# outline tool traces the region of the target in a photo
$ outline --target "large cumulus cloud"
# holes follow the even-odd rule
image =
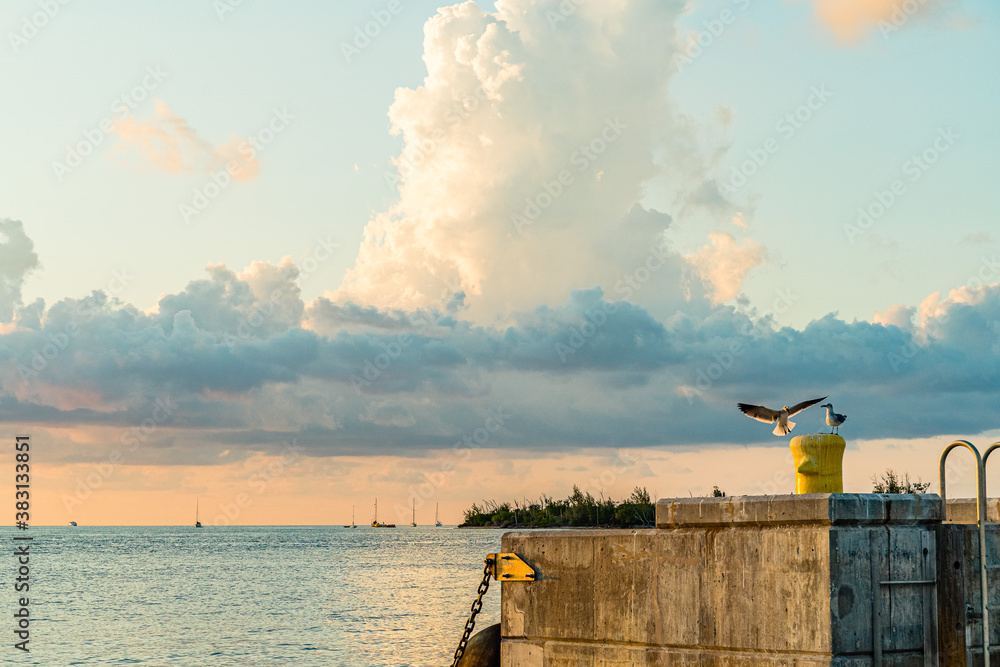
[[[328,298],[337,303],[355,302],[390,308],[423,307],[438,299],[442,289],[465,293],[469,318],[483,323],[541,303],[558,304],[571,289],[599,285],[611,295],[621,278],[644,264],[651,249],[661,245],[671,217],[641,208],[645,181],[668,171],[673,188],[694,197],[705,185],[706,166],[687,123],[678,118],[668,101],[677,20],[685,2],[649,0],[601,3],[577,3],[558,0],[500,0],[491,14],[472,1],[441,9],[425,26],[424,56],[428,74],[420,88],[397,90],[389,115],[393,131],[403,137],[403,150],[386,177],[399,193],[399,202],[369,222],[354,266]],[[755,261],[730,263],[720,291],[729,297]],[[695,265],[693,270],[712,282],[719,274]],[[651,290],[635,296],[641,303],[660,297]]]

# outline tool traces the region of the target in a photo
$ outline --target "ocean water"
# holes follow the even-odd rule
[[[501,531],[406,526],[393,529],[317,527],[91,527],[32,527],[31,565],[31,654],[14,649],[12,613],[16,610],[12,584],[16,565],[11,546],[7,564],[0,562],[4,592],[0,612],[7,620],[0,662],[37,665],[153,665],[218,666],[239,665],[412,666],[449,665],[481,578],[485,554],[500,551]],[[477,623],[477,630],[499,621],[500,583],[493,581]],[[8,546],[14,531],[7,530]]]

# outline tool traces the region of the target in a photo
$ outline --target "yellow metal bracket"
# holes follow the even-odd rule
[[[536,577],[535,571],[520,558],[517,554],[511,553],[495,553],[488,555],[484,562],[491,565],[493,578],[502,581],[534,581]]]

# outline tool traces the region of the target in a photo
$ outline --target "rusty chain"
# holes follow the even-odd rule
[[[483,562],[485,563],[483,579],[479,585],[477,592],[478,594],[476,600],[472,603],[470,616],[465,625],[462,637],[455,652],[452,667],[458,667],[460,661],[465,652],[467,645],[475,626],[476,617],[482,608],[484,596],[488,590],[493,571],[493,558],[488,558]]]

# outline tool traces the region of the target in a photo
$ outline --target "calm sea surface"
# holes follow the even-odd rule
[[[13,650],[14,574],[16,565],[12,547],[3,549],[0,566],[4,594],[0,597],[0,617],[8,619],[1,629],[0,662],[43,665],[266,665],[279,664],[367,666],[448,666],[481,577],[485,554],[500,551],[501,530],[463,530],[409,526],[391,529],[324,527],[104,527],[31,528],[31,654]],[[500,584],[494,580],[477,623],[477,630],[499,621]],[[12,546],[13,530],[4,530],[4,540]]]

